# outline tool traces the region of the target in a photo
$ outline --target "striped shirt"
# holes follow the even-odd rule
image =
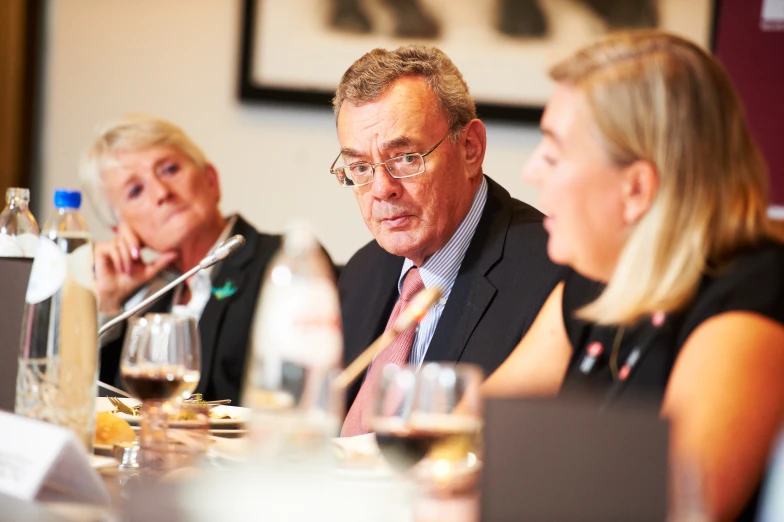
[[[428,312],[418,326],[409,359],[410,363],[420,366],[422,363],[457,276],[458,272],[484,209],[487,197],[487,182],[483,175],[482,180],[475,194],[469,211],[445,246],[428,258],[419,269],[419,273],[426,288],[439,287],[442,292],[442,297]],[[408,271],[415,264],[410,260],[405,258],[398,283],[398,291],[400,295],[404,278]]]

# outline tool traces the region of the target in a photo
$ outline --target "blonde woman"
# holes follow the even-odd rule
[[[198,264],[221,240],[236,234],[244,235],[247,243],[242,250],[211,268],[201,271],[150,307],[148,312],[170,312],[195,317],[198,321],[202,346],[201,379],[196,390],[208,399],[231,399],[233,404],[239,403],[253,324],[257,321],[256,306],[263,275],[272,256],[281,244],[280,237],[259,232],[239,215],[224,216],[219,209],[221,194],[218,172],[198,146],[175,124],[153,116],[138,114],[128,115],[103,125],[83,157],[81,175],[86,190],[97,210],[113,225],[116,235],[113,240],[95,244],[95,263],[99,312],[105,321],[138,303],[178,275]],[[119,371],[124,325],[118,325],[101,339],[101,381],[120,386]],[[159,255],[147,263],[140,254],[143,247]]]
[[[659,401],[663,415],[672,420],[672,458],[696,467],[700,474],[706,507],[715,519],[728,520],[748,515],[774,438],[781,426],[784,403],[784,246],[771,237],[766,218],[767,191],[765,165],[749,134],[741,105],[726,73],[706,52],[684,39],[652,30],[612,35],[576,53],[550,71],[557,86],[541,121],[543,137],[526,170],[525,178],[539,186],[539,206],[548,216],[543,223],[549,233],[548,254],[553,261],[570,267],[563,281],[551,294],[526,336],[507,360],[483,385],[487,396],[575,394],[606,407],[637,399]]]

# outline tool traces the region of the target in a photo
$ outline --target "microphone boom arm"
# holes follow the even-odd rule
[[[190,270],[177,278],[129,310],[122,313],[113,319],[104,324],[98,331],[99,338],[114,326],[130,317],[142,309],[148,306],[159,299],[173,288],[180,284],[187,279],[201,270],[201,266],[197,265]]]
[[[217,246],[214,251],[201,260],[200,263],[165,286],[129,310],[127,310],[105,324],[99,329],[97,334],[99,338],[111,328],[130,317],[142,309],[148,306],[157,300],[169,291],[202,269],[207,268],[224,259],[232,255],[242,248],[245,244],[245,240],[243,236],[238,234],[227,239]]]

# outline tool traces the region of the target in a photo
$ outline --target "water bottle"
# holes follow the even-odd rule
[[[254,446],[261,451],[277,455],[318,451],[323,443],[338,433],[344,400],[340,390],[333,389],[332,381],[342,361],[342,333],[339,301],[332,265],[308,227],[299,222],[288,229],[280,249],[272,259],[263,284],[259,303],[261,317],[259,325],[253,332],[253,348],[242,402],[253,410],[251,430]]]
[[[92,245],[86,224],[80,212],[81,193],[77,191],[57,190],[54,195],[55,213],[46,223],[40,236],[27,290],[21,337],[15,408],[16,413],[70,428],[88,451],[92,450],[98,359],[97,328],[97,314]]]
[[[29,208],[30,192],[28,188],[7,188],[6,195],[6,206],[0,215],[0,257],[34,257],[39,233],[39,229],[35,219]]]

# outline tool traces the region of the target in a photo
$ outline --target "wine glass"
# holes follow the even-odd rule
[[[382,369],[377,388],[373,390],[373,395],[370,426],[376,435],[376,440],[382,455],[391,466],[400,471],[408,471],[424,458],[430,448],[430,442],[426,436],[413,432],[408,422],[410,417],[416,386],[416,367],[409,365],[400,367],[394,364],[388,364]]]
[[[426,363],[418,371],[415,365],[400,367],[391,364],[384,368],[373,403],[371,426],[376,433],[376,438],[382,454],[393,467],[402,470],[417,468],[416,475],[439,486],[451,486],[455,478],[476,466],[481,428],[481,398],[479,389],[483,376],[481,368],[470,364],[438,363]]]
[[[167,401],[187,398],[195,389],[200,379],[200,358],[201,350],[198,329],[195,318],[168,314],[148,314],[131,320],[127,331],[120,364],[121,377],[127,389],[142,401],[141,442],[142,449],[162,448],[167,444],[168,412]]]
[[[200,379],[200,360],[201,350],[197,324],[193,317],[177,316],[170,314],[148,314],[143,317],[131,319],[127,332],[121,359],[121,376],[126,387],[142,401],[153,400],[163,401],[178,398],[187,398],[195,389]]]
[[[483,380],[482,368],[472,364],[428,363],[423,365],[417,375],[417,387],[408,424],[413,432],[429,434],[433,441],[426,457],[418,468],[418,476],[439,489],[459,489],[473,484],[477,477],[477,457],[481,444],[482,415],[480,386]]]

